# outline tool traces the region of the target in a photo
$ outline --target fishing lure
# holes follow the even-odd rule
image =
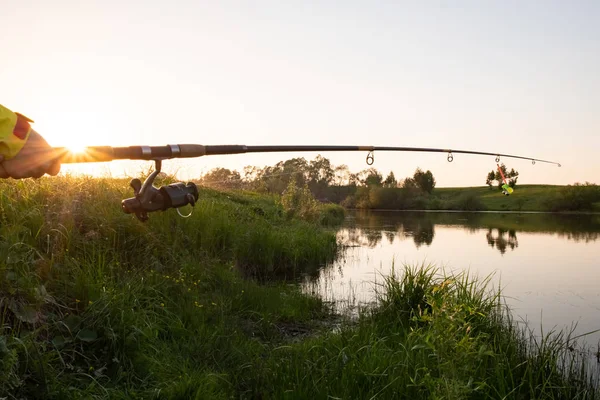
[[[503,183],[502,188],[502,194],[508,196],[514,192],[514,188],[510,187],[506,179],[500,166],[500,165],[497,164],[498,170],[502,178]]]

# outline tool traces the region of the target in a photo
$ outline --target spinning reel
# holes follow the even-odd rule
[[[125,213],[130,214],[135,214],[138,219],[143,222],[148,221],[148,212],[160,211],[164,211],[171,208],[179,208],[188,205],[194,206],[199,196],[197,186],[192,182],[185,184],[182,182],[175,183],[157,188],[153,184],[156,177],[161,171],[162,160],[155,160],[155,169],[150,176],[149,175],[142,185],[140,180],[136,178],[131,180],[130,185],[134,191],[134,197],[122,200],[122,208]],[[185,217],[180,214],[178,209],[179,216]]]

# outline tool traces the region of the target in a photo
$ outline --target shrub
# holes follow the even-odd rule
[[[312,221],[316,220],[318,214],[318,203],[312,194],[312,193],[306,184],[301,188],[296,185],[296,180],[292,179],[288,185],[281,198],[281,203],[288,217],[297,217]]]
[[[398,209],[398,189],[394,188],[375,187],[370,189],[369,198],[370,207],[376,209]]]
[[[319,223],[324,226],[329,226],[341,224],[344,220],[345,216],[345,209],[341,206],[331,203],[319,205]]]
[[[341,205],[342,207],[351,209],[356,207],[356,201],[357,203],[356,196],[354,195],[348,195],[341,203]]]
[[[454,210],[479,211],[483,211],[487,208],[485,206],[477,195],[471,193],[462,195],[455,200],[450,202],[449,209]]]
[[[600,186],[588,183],[582,184],[576,183],[560,190],[559,190],[544,203],[547,210],[555,212],[560,211],[592,211],[594,208],[594,203],[600,201]]]

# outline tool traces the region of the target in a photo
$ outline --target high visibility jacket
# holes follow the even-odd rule
[[[24,145],[31,131],[30,122],[33,122],[26,117],[18,113],[13,112],[0,104],[0,155],[3,155],[7,160],[17,155]]]

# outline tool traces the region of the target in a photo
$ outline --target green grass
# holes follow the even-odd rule
[[[312,222],[289,218],[276,197],[203,189],[192,218],[180,219],[174,212],[154,213],[145,225],[120,211],[119,201],[128,196],[126,180],[67,178],[0,182],[0,397],[65,399],[94,398],[140,399],[275,398],[592,398],[596,393],[579,368],[560,335],[533,344],[528,333],[514,328],[497,292],[465,275],[445,276],[430,268],[408,269],[388,279],[380,291],[381,302],[378,308],[362,310],[358,321],[340,322],[320,299],[301,293],[297,285],[289,284],[303,274],[312,273],[336,254],[335,234]],[[339,210],[330,207],[322,212],[339,216]]]
[[[573,343],[561,333],[551,333],[536,341],[528,331],[516,328],[498,292],[489,287],[489,279],[479,280],[466,274],[446,276],[430,266],[404,268],[401,273],[388,277],[380,291],[380,307],[362,311],[357,325],[344,328],[339,332],[308,340],[296,345],[279,348],[270,361],[274,377],[269,398],[345,398],[460,399],[464,398],[493,399],[553,398],[557,399],[596,398],[598,394],[592,387],[592,380],[581,355],[567,349]]]
[[[436,188],[434,191],[434,196],[440,199],[442,203],[450,203],[464,196],[471,196],[477,198],[483,206],[482,209],[492,211],[571,211],[567,205],[559,205],[562,207],[553,210],[553,204],[557,202],[556,197],[573,187],[566,186],[550,185],[517,185],[513,194],[509,196],[503,196],[497,188],[481,187],[447,188]],[[597,204],[590,207],[574,207],[572,211],[600,211],[597,202],[591,202]],[[574,201],[570,198],[566,198],[568,204]],[[453,209],[450,207],[443,207],[440,209]]]
[[[504,196],[495,187],[491,190],[487,187],[443,188],[439,188],[435,189],[435,195],[446,201],[450,201],[464,195],[471,195],[477,197],[481,202],[486,210],[503,211],[542,211],[545,209],[544,204],[544,200],[551,196],[555,190],[559,190],[562,186],[546,185],[517,185],[514,193],[510,196]]]
[[[126,181],[109,179],[58,178],[35,181],[0,181],[0,355],[1,363],[0,397],[8,393],[28,397],[79,398],[87,394],[146,397],[157,391],[168,394],[175,382],[188,379],[195,385],[228,395],[243,390],[244,382],[225,382],[218,378],[264,352],[263,339],[275,340],[283,336],[278,326],[289,323],[302,324],[327,313],[321,301],[301,295],[297,287],[278,282],[261,285],[242,276],[264,281],[275,277],[294,280],[332,259],[337,249],[334,232],[325,231],[316,224],[287,218],[276,198],[254,194],[224,193],[203,189],[191,219],[180,219],[174,211],[153,214],[145,225],[120,210],[120,200],[128,195]]]
[[[518,185],[512,195],[504,196],[498,188],[480,187],[439,188],[433,190],[432,194],[424,193],[417,189],[370,187],[361,186],[355,189],[340,203],[349,208],[399,210],[443,210],[466,211],[506,211],[571,212],[600,212],[600,186],[590,184],[580,185],[576,184],[568,186],[548,185]]]

